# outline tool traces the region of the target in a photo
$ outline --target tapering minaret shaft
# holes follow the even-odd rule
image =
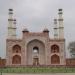
[[[16,38],[16,19],[13,20],[13,25],[12,30],[13,28],[12,34],[13,38]]]
[[[59,17],[58,22],[59,20],[59,39],[64,39],[64,31],[63,20],[62,13],[63,15],[62,9],[59,9],[59,14],[58,12]]]
[[[9,9],[9,13],[8,24],[8,39],[11,39],[16,38],[16,20],[13,19],[13,9]]]
[[[57,23],[57,19],[54,19],[54,39],[57,39],[58,37],[58,30]]]

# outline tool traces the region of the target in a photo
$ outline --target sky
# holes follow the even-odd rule
[[[7,36],[8,20],[8,9],[11,8],[14,10],[14,18],[18,19],[17,20],[17,36],[21,38],[22,36],[22,32],[23,28],[28,28],[28,30],[34,32],[38,32],[43,31],[43,30],[45,27],[49,29],[50,33],[50,38],[54,37],[53,36],[53,20],[54,18],[58,18],[58,9],[61,8],[63,9],[64,26],[64,30],[66,42],[66,51],[67,53],[65,54],[68,54],[67,57],[69,57],[69,55],[68,51],[67,47],[69,42],[74,41],[75,41],[75,16],[74,18],[75,12],[75,0],[0,0],[0,57],[5,58],[6,56],[6,42]]]

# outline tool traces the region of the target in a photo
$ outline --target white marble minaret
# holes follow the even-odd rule
[[[64,32],[63,19],[63,15],[62,17],[63,12],[62,9],[59,9],[58,11],[59,19],[58,17],[59,29],[59,39],[64,39]]]
[[[54,19],[54,39],[58,39],[58,28],[57,23],[57,19]]]
[[[9,9],[9,13],[8,26],[8,39],[15,39],[16,37],[16,19],[13,19],[13,9]]]

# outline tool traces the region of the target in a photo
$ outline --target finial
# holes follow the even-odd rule
[[[9,9],[9,11],[13,11],[13,9]]]
[[[13,9],[9,9],[9,14],[13,14]]]
[[[62,10],[64,9],[58,9],[59,13],[58,11],[58,14],[63,14]]]
[[[28,32],[30,31],[26,28],[24,28],[22,32]]]
[[[62,9],[58,9],[58,11],[62,11]]]

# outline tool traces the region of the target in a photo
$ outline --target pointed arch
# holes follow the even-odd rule
[[[45,64],[45,46],[43,42],[37,39],[34,39],[32,40],[27,43],[27,65],[31,65],[32,63],[32,65],[36,63],[37,64],[38,62],[40,66],[41,65]],[[41,57],[39,56],[41,53]],[[37,58],[34,57],[38,56],[37,57]],[[40,63],[39,61],[40,59]]]
[[[51,53],[58,53],[59,51],[59,46],[55,44],[51,46]]]
[[[13,56],[12,60],[12,64],[21,64],[21,56],[17,55],[16,55],[14,56]]]
[[[57,55],[55,54],[51,56],[51,64],[60,64],[60,57]]]
[[[17,45],[14,45],[12,49],[12,52],[15,53],[21,53],[21,46]]]

